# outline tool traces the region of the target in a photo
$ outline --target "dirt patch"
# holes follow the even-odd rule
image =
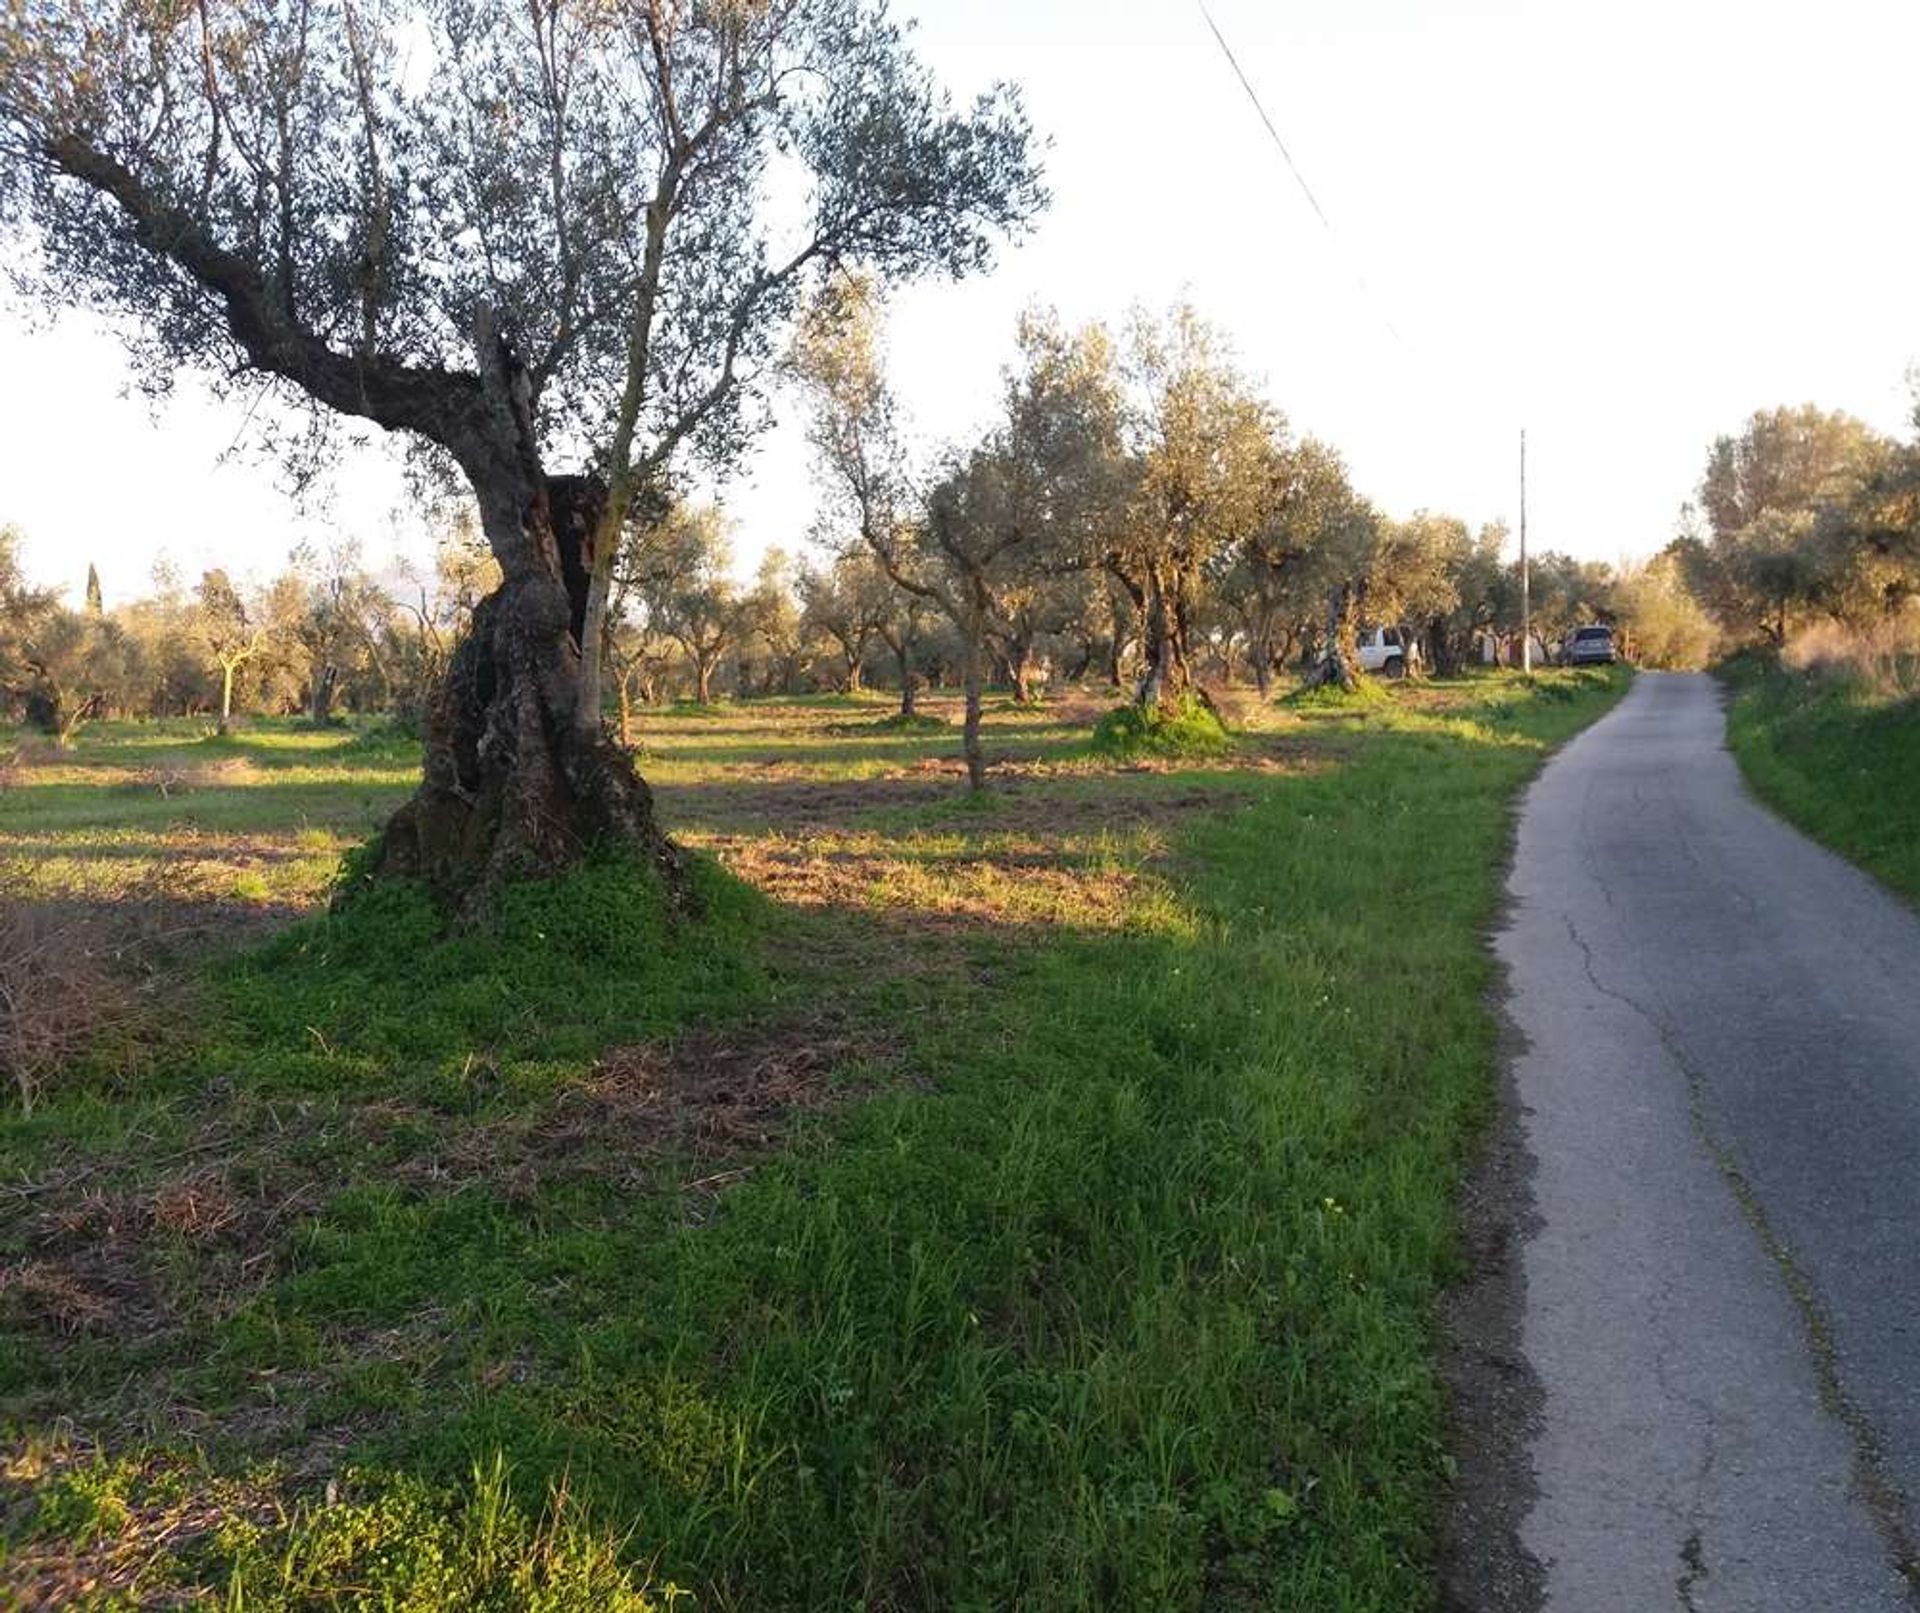
[[[1133,920],[1138,892],[1151,876],[1138,866],[1094,866],[1086,856],[1064,850],[1056,843],[996,844],[990,849],[917,849],[911,843],[877,837],[817,835],[792,838],[721,837],[710,843],[731,869],[788,907],[847,909],[890,933],[902,951],[891,973],[919,973],[939,966],[938,947],[956,934],[1056,925],[1098,929],[1124,928]]]
[[[27,1221],[24,1254],[0,1267],[0,1320],[30,1333],[63,1335],[110,1333],[125,1341],[147,1337],[183,1323],[183,1300],[194,1306],[235,1303],[271,1275],[275,1232],[290,1217],[319,1206],[323,1184],[308,1181],[289,1196],[237,1192],[223,1167],[196,1163],[142,1188],[106,1189],[73,1176],[56,1176],[9,1190],[8,1198],[39,1205]],[[193,1256],[193,1282],[183,1295],[159,1278],[160,1250],[184,1246]],[[224,1136],[205,1140],[195,1154],[226,1146]]]
[[[1091,727],[1120,703],[1121,691],[1115,691],[1106,699],[1084,693],[1071,693],[1055,697],[1043,709],[1052,721],[1065,725]]]
[[[165,799],[196,792],[248,786],[260,783],[264,776],[248,758],[231,756],[209,761],[168,761],[126,770],[111,786],[116,792],[135,795],[156,794]]]
[[[665,823],[675,832],[683,825],[709,826],[719,831],[756,829],[793,831],[816,826],[845,826],[867,813],[923,807],[951,794],[951,787],[919,774],[899,774],[852,781],[754,780],[750,783],[690,785],[658,784],[653,786]]]
[[[422,1190],[445,1191],[479,1180],[512,1199],[527,1200],[553,1181],[589,1175],[637,1192],[659,1189],[661,1162],[674,1159],[687,1167],[679,1186],[711,1193],[741,1178],[787,1139],[797,1118],[858,1097],[873,1088],[849,1077],[852,1069],[884,1062],[893,1050],[876,1032],[855,1029],[831,1014],[750,1026],[693,1030],[668,1042],[610,1049],[584,1078],[565,1087],[546,1107],[476,1122],[451,1137],[446,1148],[396,1167],[397,1179]],[[405,1119],[388,1109],[384,1120]]]
[[[30,1110],[49,1082],[91,1052],[109,1055],[117,1046],[132,1059],[179,1024],[178,982],[169,960],[190,938],[162,875],[151,878],[124,903],[52,902],[35,899],[29,884],[14,871],[0,869],[0,1077],[13,1101]]]
[[[874,1056],[880,1045],[875,1037],[854,1032],[831,1016],[745,1030],[695,1030],[666,1043],[614,1049],[604,1055],[586,1081],[570,1090],[534,1136],[537,1149],[569,1152],[584,1126],[595,1130],[608,1124],[640,1146],[686,1152],[702,1163],[748,1150],[762,1151],[779,1142],[794,1115],[826,1106],[836,1095],[835,1074]]]
[[[144,1297],[144,1284],[112,1280],[121,1274],[104,1274],[96,1270],[83,1273],[66,1264],[49,1260],[23,1259],[0,1266],[0,1318],[23,1329],[71,1335],[103,1329],[120,1318],[127,1290]]]
[[[1146,765],[1102,777],[1098,791],[1060,786],[1044,768],[1012,770],[988,819],[967,821],[959,807],[953,814],[929,818],[930,827],[987,829],[992,832],[1032,833],[1060,846],[1092,836],[1148,830],[1159,840],[1195,818],[1228,811],[1246,801],[1244,793],[1228,785],[1198,784],[1168,788],[1160,779],[1177,768]]]

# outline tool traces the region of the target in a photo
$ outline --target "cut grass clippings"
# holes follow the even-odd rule
[[[0,1293],[0,1410],[10,1434],[0,1592],[93,1559],[107,1530],[45,1453],[69,1419],[103,1449],[85,1481],[132,1519],[113,1594],[199,1587],[248,1607],[428,1606],[451,1585],[484,1606],[645,1606],[684,1586],[703,1608],[1395,1608],[1431,1605],[1428,1552],[1444,1462],[1432,1302],[1456,1265],[1450,1196],[1491,1090],[1485,949],[1513,795],[1548,751],[1611,704],[1626,677],[1557,673],[1410,686],[1375,707],[1273,714],[1249,752],[1146,775],[1088,773],[1082,731],[1047,739],[1006,810],[974,814],[844,803],[845,850],[892,870],[808,905],[770,904],[707,870],[714,924],[676,930],[633,869],[604,864],[527,895],[493,938],[439,941],[406,892],[381,892],[221,968],[209,1025],[139,1086],[83,1080],[1,1123],[0,1270],[39,1272],[39,1296]],[[763,742],[687,723],[686,746],[727,752],[679,774],[688,788],[739,791],[727,833],[756,847],[752,783],[724,784]],[[1113,857],[1067,829],[1127,785],[1130,824],[1152,824],[1154,801],[1205,803]],[[153,1475],[184,1471],[232,1504],[172,1533],[154,1526]],[[982,866],[1007,857],[1054,858],[1043,914]],[[500,1575],[539,1539],[540,1601]],[[763,1074],[780,1102],[739,1106]]]

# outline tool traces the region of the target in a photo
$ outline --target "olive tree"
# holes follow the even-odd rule
[[[201,0],[16,0],[0,23],[0,222],[29,227],[35,249],[16,256],[18,278],[37,299],[116,315],[156,387],[183,365],[405,435],[469,485],[503,582],[481,607],[430,712],[422,789],[386,826],[381,866],[423,876],[476,909],[503,877],[565,865],[589,840],[623,840],[678,868],[631,761],[604,732],[599,689],[602,632],[614,554],[630,509],[687,453],[724,465],[741,452],[759,418],[757,381],[795,297],[819,270],[857,262],[883,278],[981,268],[998,236],[1023,226],[1044,202],[1018,97],[1005,87],[954,110],[876,0]]]
[[[1268,452],[1258,517],[1239,540],[1217,555],[1208,571],[1221,603],[1244,636],[1245,649],[1262,698],[1270,693],[1273,666],[1289,657],[1316,632],[1328,595],[1365,562],[1371,531],[1368,513],[1354,492],[1343,461],[1333,449],[1311,436],[1285,441],[1276,436]]]
[[[953,625],[961,646],[964,710],[962,736],[970,783],[977,791],[986,780],[979,728],[989,640],[1010,632],[1010,608],[1040,579],[1087,563],[1120,484],[1119,400],[1109,342],[1098,325],[1070,333],[1048,314],[1030,313],[1019,322],[1019,360],[1005,372],[1001,411],[977,445],[950,453],[929,487],[919,487],[909,470],[881,360],[878,303],[868,282],[833,285],[807,312],[791,362],[813,405],[811,438],[827,476],[831,519],[874,555],[894,585],[928,602]]]
[[[737,646],[746,623],[745,603],[731,577],[731,549],[720,510],[709,504],[677,504],[659,524],[649,548],[653,560],[640,589],[649,624],[680,647],[692,674],[694,698],[703,705],[712,702],[714,674]]]
[[[236,679],[242,667],[259,656],[268,641],[265,627],[247,605],[223,570],[215,569],[203,574],[191,619],[191,635],[201,654],[221,678],[216,731],[223,735],[230,731]]]
[[[1265,505],[1276,436],[1282,424],[1271,407],[1256,397],[1234,364],[1222,337],[1189,306],[1180,306],[1163,322],[1135,316],[1128,365],[1132,406],[1129,412],[1135,471],[1125,517],[1113,530],[1108,564],[1126,584],[1140,613],[1145,666],[1135,696],[1142,706],[1172,708],[1202,693],[1193,679],[1190,626],[1202,580],[1217,558],[1259,526]]]
[[[116,695],[124,698],[131,652],[126,636],[119,626],[92,610],[74,611],[61,604],[56,591],[28,585],[18,555],[21,536],[15,527],[0,527],[0,718],[17,709],[64,746],[70,744],[82,723],[99,714]]]
[[[1700,505],[1708,525],[1704,538],[1687,537],[1680,552],[1691,584],[1728,633],[1738,637],[1758,636],[1777,650],[1785,645],[1799,616],[1830,605],[1849,588],[1853,563],[1876,547],[1856,532],[1856,509],[1868,489],[1882,483],[1896,447],[1852,416],[1806,407],[1755,412],[1739,435],[1718,437],[1711,448],[1700,486]]]
[[[865,669],[871,646],[892,612],[899,592],[871,554],[851,549],[835,556],[825,570],[802,564],[794,576],[805,626],[830,640],[840,653],[844,670],[840,683],[845,693],[860,693],[864,688]]]

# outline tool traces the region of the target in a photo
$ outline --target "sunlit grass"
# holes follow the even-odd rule
[[[1729,742],[1750,785],[1762,799],[1802,829],[1864,867],[1908,898],[1920,899],[1920,698],[1871,688],[1827,672],[1796,673],[1750,661],[1728,668],[1736,692],[1729,717]]]
[[[992,711],[993,793],[967,797],[955,731],[879,739],[829,730],[886,703],[837,699],[642,714],[643,759],[669,825],[735,876],[704,865],[710,919],[669,923],[643,871],[603,864],[520,898],[492,936],[438,941],[432,911],[407,893],[378,893],[217,968],[204,1021],[138,1077],[81,1072],[30,1117],[0,1114],[0,1177],[34,1190],[0,1230],[0,1414],[21,1452],[71,1429],[106,1448],[91,1491],[123,1509],[122,1556],[156,1586],[260,1597],[279,1562],[313,1604],[379,1580],[394,1599],[429,1595],[428,1541],[457,1586],[522,1549],[553,1493],[566,1491],[570,1552],[639,1586],[691,1586],[701,1607],[1420,1608],[1443,1449],[1431,1353],[1432,1299],[1454,1264],[1450,1192],[1487,1095],[1492,1043],[1483,945],[1514,792],[1550,746],[1602,711],[1623,680],[1557,673],[1405,687],[1366,709],[1238,708],[1234,751],[1202,763],[1102,761],[1088,744],[1102,702]],[[168,800],[27,790],[52,816],[6,802],[0,831],[78,890],[179,840],[240,881],[307,880],[389,800],[356,781],[279,790],[249,784]],[[0,1486],[1,1573],[93,1562],[103,1513],[53,1466],[24,1474]],[[183,1520],[151,1483],[178,1470],[210,1501]],[[474,1518],[511,1509],[504,1554],[483,1555]],[[549,1604],[595,1608],[620,1582],[604,1577]]]

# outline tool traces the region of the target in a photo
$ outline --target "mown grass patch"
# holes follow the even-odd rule
[[[1757,659],[1746,659],[1722,669],[1734,692],[1729,714],[1729,743],[1753,791],[1790,821],[1910,898],[1920,899],[1920,699],[1876,693],[1841,675],[1820,672],[1796,673]]]
[[[819,713],[795,734],[675,731],[715,755],[661,795],[682,831],[774,896],[736,892],[713,870],[709,928],[676,932],[633,871],[605,865],[528,896],[496,936],[444,942],[403,891],[302,927],[217,973],[217,1017],[141,1085],[79,1082],[32,1115],[1,1118],[0,1269],[34,1276],[0,1292],[0,1408],[23,1452],[68,1417],[136,1473],[179,1462],[236,1489],[223,1526],[245,1540],[255,1474],[314,1540],[361,1536],[350,1508],[393,1495],[432,1556],[306,1553],[284,1532],[259,1536],[266,1557],[318,1564],[279,1605],[419,1603],[478,1561],[475,1472],[497,1475],[520,1542],[562,1490],[583,1553],[613,1548],[636,1596],[672,1581],[708,1607],[1422,1607],[1441,1446],[1431,1301],[1455,1264],[1449,1194],[1490,1087],[1484,950],[1512,795],[1547,750],[1607,706],[1625,680],[1570,680],[1563,700],[1540,677],[1411,689],[1367,710],[1269,711],[1232,757],[1102,772],[1070,733],[1048,739],[977,809],[947,773],[869,775],[810,758],[797,778],[742,781],[756,759],[823,747]],[[98,1519],[16,1469],[0,1578],[97,1549]],[[150,1532],[133,1554],[156,1585],[230,1588],[241,1555]],[[572,1590],[545,1605],[602,1605]]]

